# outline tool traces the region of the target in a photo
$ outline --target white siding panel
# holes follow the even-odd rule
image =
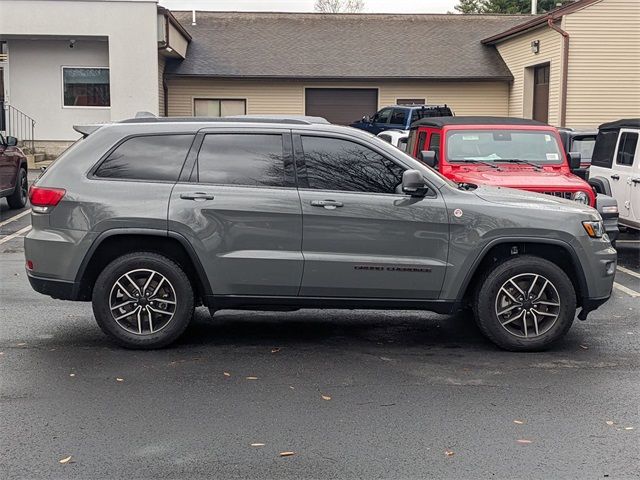
[[[207,79],[199,78],[173,78],[168,80],[169,100],[169,115],[174,116],[193,116],[193,98],[242,98],[247,100],[247,114],[281,114],[304,115],[304,88],[377,88],[379,92],[378,99],[379,107],[396,103],[397,98],[426,98],[428,103],[448,104],[459,115],[488,115],[503,116],[508,114],[508,102],[509,86],[507,82],[437,82],[429,81],[347,82],[333,82],[285,80]],[[362,112],[362,114],[371,114],[375,112]]]
[[[497,49],[514,77],[509,96],[509,115],[517,117],[530,117],[525,106],[525,68],[546,63],[550,63],[549,114],[549,123],[553,125],[559,125],[560,117],[560,101],[562,77],[562,36],[557,32],[546,26],[537,29],[507,40],[497,45]],[[538,54],[532,53],[531,44],[534,40],[540,40],[540,49]]]
[[[611,120],[640,116],[640,0],[603,0],[565,17],[565,29],[570,33],[570,42],[567,96],[567,126],[590,128]]]

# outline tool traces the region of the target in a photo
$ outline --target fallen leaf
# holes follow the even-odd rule
[[[325,395],[321,395],[322,399],[327,401],[331,400],[331,396]]]
[[[271,349],[271,353],[276,353],[282,350],[281,349],[280,347],[276,347],[276,348]]]
[[[609,420],[610,421],[606,421],[606,424],[609,425],[614,425],[614,422]]]
[[[261,447],[266,445],[263,443],[251,443],[250,445],[253,447]]]
[[[290,389],[294,390],[295,388],[293,386],[289,386]]]
[[[295,455],[295,452],[291,451],[283,451],[285,452],[280,452],[279,456],[281,457],[285,457]]]
[[[122,382],[125,380],[122,378],[117,377],[116,380],[118,382]]]
[[[0,352],[0,356],[4,355],[4,352]]]
[[[72,458],[72,456],[69,456],[67,457],[59,460],[60,465],[61,464],[65,464],[69,463]]]
[[[519,439],[518,438],[517,443],[524,444],[531,444],[532,442],[531,440],[523,439]]]
[[[231,374],[227,372],[223,372],[223,375],[226,377],[230,377],[231,375]]]
[[[68,376],[73,377],[75,377],[76,374],[74,373],[72,373]]]
[[[516,420],[512,421],[516,424],[521,425],[525,423],[524,421],[518,420]]]
[[[258,378],[259,377],[251,376],[247,376],[246,379],[249,380],[257,380]]]
[[[635,428],[633,427],[625,427],[624,430],[632,430]]]
[[[18,343],[17,346],[24,346],[28,344],[23,342],[22,343]]]
[[[445,456],[450,457],[454,456],[454,452],[451,450],[445,450]]]
[[[585,345],[582,345],[581,343],[580,348],[587,350],[589,347]]]

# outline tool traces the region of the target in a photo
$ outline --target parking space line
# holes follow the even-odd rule
[[[2,244],[7,242],[27,232],[31,229],[31,225],[28,226],[23,228],[12,234],[0,239],[0,244]]]
[[[617,270],[629,275],[633,276],[637,278],[640,278],[640,273],[638,273],[634,271],[621,266],[617,266]]]
[[[640,243],[640,240],[617,240],[616,243]]]
[[[614,288],[615,288],[635,298],[636,297],[640,297],[640,292],[637,292],[627,287],[616,282],[613,283]]]
[[[22,217],[31,213],[31,209],[28,209],[20,213],[1,222],[0,223],[0,227],[1,227],[18,219]]]

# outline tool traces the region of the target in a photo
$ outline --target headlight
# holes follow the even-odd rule
[[[578,191],[573,194],[571,198],[575,201],[579,203],[581,203],[587,205],[591,202],[587,193],[583,191]]]
[[[584,228],[588,235],[592,238],[602,238],[605,233],[604,225],[602,221],[583,221],[582,223]]]

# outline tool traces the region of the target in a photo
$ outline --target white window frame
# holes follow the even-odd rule
[[[64,92],[65,88],[64,77],[64,69],[70,68],[77,69],[105,69],[110,71],[109,66],[91,66],[67,65],[63,65],[60,72],[61,76],[61,104],[63,109],[82,109],[105,110],[111,108],[111,76],[109,76],[110,106],[81,106],[73,105],[69,106],[65,105],[64,100]]]
[[[193,96],[191,104],[192,104],[192,116],[197,118],[195,112],[195,101],[199,100],[210,101],[222,101],[227,100],[244,101],[245,107],[245,116],[248,111],[248,106],[249,102],[247,97],[231,96],[218,96],[214,97],[204,96]],[[223,118],[221,117],[215,117],[218,118]]]

